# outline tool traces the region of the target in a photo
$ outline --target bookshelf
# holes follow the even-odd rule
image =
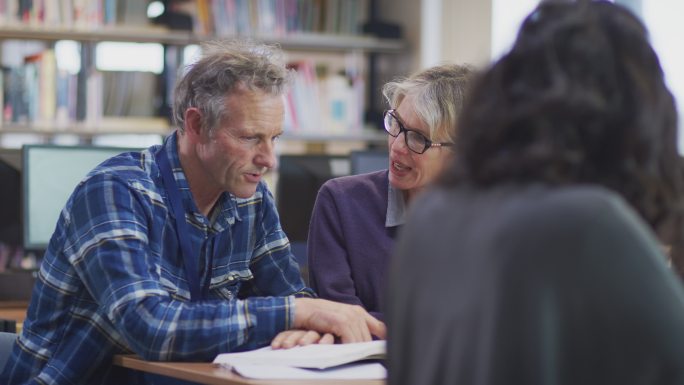
[[[44,46],[49,55],[36,54],[34,59],[37,64],[31,70],[40,85],[26,86],[22,77],[20,87],[35,87],[41,91],[28,91],[22,88],[21,93],[42,94],[42,71],[55,72],[53,47],[60,41],[74,41],[80,45],[80,70],[68,87],[77,87],[78,91],[68,90],[76,96],[68,101],[76,106],[68,106],[69,115],[55,115],[54,108],[45,117],[39,115],[45,102],[41,99],[20,116],[15,116],[17,108],[9,111],[6,107],[12,100],[8,90],[18,80],[7,78],[8,68],[3,68],[3,92],[0,136],[16,134],[31,134],[47,144],[62,134],[78,136],[81,144],[88,144],[94,136],[116,134],[141,134],[164,135],[172,130],[166,117],[172,88],[179,69],[183,66],[183,48],[209,41],[236,38],[247,38],[281,46],[295,68],[305,67],[317,76],[322,64],[312,57],[328,55],[328,63],[336,62],[343,67],[353,61],[364,63],[353,70],[357,78],[348,81],[356,89],[344,91],[344,99],[355,105],[346,107],[355,117],[353,122],[336,123],[335,127],[318,132],[319,127],[330,127],[334,122],[330,119],[308,120],[305,128],[300,110],[318,110],[327,117],[335,108],[317,104],[326,98],[331,86],[322,83],[314,86],[314,102],[290,99],[288,103],[306,105],[286,120],[286,133],[281,140],[288,142],[305,142],[304,148],[323,152],[328,143],[347,142],[353,150],[365,144],[376,146],[386,143],[385,135],[369,126],[364,114],[367,107],[376,104],[368,98],[379,97],[379,87],[372,83],[375,70],[368,59],[380,55],[402,55],[410,50],[404,40],[359,34],[367,4],[376,0],[282,0],[231,0],[223,2],[200,0],[183,3],[196,5],[191,11],[194,24],[193,30],[173,30],[138,20],[131,23],[107,20],[108,5],[117,2],[108,0],[56,0],[52,2],[32,2],[45,9],[21,9],[24,3],[16,0],[2,3],[15,3],[13,10],[9,5],[0,10],[0,41],[38,42]],[[106,104],[107,83],[100,78],[91,83],[91,77],[101,72],[95,69],[95,46],[100,42],[155,43],[164,46],[165,71],[154,79],[157,96],[164,102],[156,106],[156,116],[144,117],[107,116],[103,111]],[[249,12],[250,25],[240,25],[240,19],[232,20],[236,25],[226,25],[211,7],[219,3],[243,5],[243,12]],[[292,12],[287,6],[295,4],[299,24],[278,27],[277,23],[265,30],[261,19],[268,20],[268,12],[273,12],[273,18],[284,23],[283,12]],[[303,15],[305,3],[319,7],[320,20],[315,22],[320,27],[311,29]],[[78,12],[69,9],[67,4],[87,4],[82,14],[88,17],[88,11],[100,18],[81,21],[71,17]],[[343,33],[331,33],[330,16],[338,17],[332,10],[342,11],[346,27],[339,20],[332,29],[343,29]],[[344,84],[339,75],[343,71],[333,66],[329,71],[332,84]],[[51,87],[47,104],[55,103],[60,91]],[[116,0],[141,10],[139,0]],[[17,55],[10,49],[5,49],[0,55]],[[68,22],[64,21],[64,15],[71,12]],[[295,107],[289,106],[288,111],[296,111]],[[137,82],[133,92],[141,86]],[[327,81],[321,77],[315,81]]]

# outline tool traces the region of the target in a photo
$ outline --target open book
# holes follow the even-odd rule
[[[245,352],[219,354],[213,362],[228,367],[235,367],[243,365],[281,366],[314,369],[325,369],[362,360],[384,358],[386,351],[386,342],[380,340],[368,342],[343,344],[316,344],[295,347],[290,349],[280,349],[274,350],[269,347]]]

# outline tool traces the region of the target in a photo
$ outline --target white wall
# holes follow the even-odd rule
[[[517,32],[526,16],[537,6],[540,0],[492,0],[492,19],[491,58],[496,59],[509,50],[516,38]]]
[[[475,65],[484,65],[489,62],[491,46],[491,0],[378,0],[382,18],[401,24],[404,30],[404,36],[411,48],[412,55],[404,60],[407,73],[412,72],[445,62],[468,63]]]
[[[679,153],[684,155],[684,44],[680,41],[684,33],[684,24],[682,20],[684,13],[684,0],[643,0],[641,4],[644,20],[649,30],[652,44],[658,55],[663,68],[668,86],[675,96],[679,113]]]
[[[419,48],[421,60],[419,64],[422,69],[427,67],[445,62],[466,63],[478,66],[486,65],[490,60],[491,38],[491,10],[492,0],[423,0],[421,12],[422,21],[421,28],[423,39],[423,43]]]

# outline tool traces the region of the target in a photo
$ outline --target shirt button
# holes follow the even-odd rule
[[[235,279],[234,276],[233,277],[232,275],[228,277],[229,282],[230,281],[233,281]]]

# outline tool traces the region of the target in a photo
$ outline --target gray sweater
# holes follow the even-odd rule
[[[684,291],[679,279],[668,267],[655,237],[633,210],[617,195],[605,189],[593,186],[553,188],[537,185],[517,187],[512,186],[481,190],[466,189],[436,190],[422,196],[413,205],[399,240],[388,280],[392,296],[387,298],[389,384],[541,385],[546,384],[684,384]]]

